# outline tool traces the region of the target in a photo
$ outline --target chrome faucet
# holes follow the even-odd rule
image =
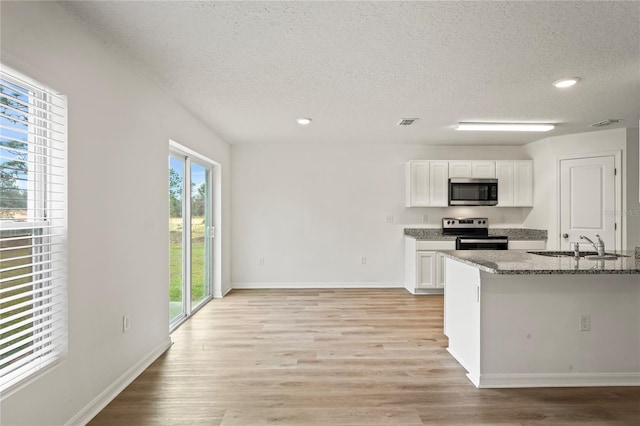
[[[604,256],[605,254],[605,245],[601,238],[599,234],[595,234],[595,235],[598,239],[598,240],[597,244],[592,241],[592,240],[585,236],[581,235],[580,238],[585,240],[589,243],[596,249],[598,257],[599,256]]]

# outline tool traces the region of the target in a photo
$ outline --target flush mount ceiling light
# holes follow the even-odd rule
[[[460,122],[456,128],[456,130],[465,131],[509,131],[532,132],[543,132],[552,130],[555,126],[553,124],[539,123],[497,123],[475,122]]]
[[[297,118],[296,121],[299,125],[301,125],[305,126],[310,124],[312,120],[309,118]]]
[[[572,78],[567,78],[558,80],[552,83],[554,84],[552,85],[558,88],[567,88],[572,86],[576,84],[580,79],[579,77],[570,77]]]

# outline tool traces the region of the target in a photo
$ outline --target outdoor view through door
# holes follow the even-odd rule
[[[204,164],[189,157],[176,153],[169,156],[169,224],[170,252],[169,321],[172,329],[187,317],[200,305],[211,297],[212,225],[211,203],[212,173],[212,166]]]

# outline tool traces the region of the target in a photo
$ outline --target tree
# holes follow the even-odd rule
[[[199,185],[195,191],[193,190],[195,186],[192,182],[192,198],[191,211],[193,216],[204,216],[205,210],[205,206],[206,196],[205,192],[206,188],[206,184],[204,182]]]
[[[170,209],[170,217],[182,217],[182,209],[183,187],[183,181],[182,176],[177,173],[173,168],[169,168],[169,187]]]
[[[9,138],[11,131],[5,129],[0,139],[0,150],[2,154],[3,160],[0,164],[0,218],[13,218],[16,210],[23,210],[27,208],[27,191],[19,186],[18,182],[26,181],[28,172],[27,153],[28,147],[26,142]],[[15,100],[25,95],[18,92],[7,94],[5,87],[0,86],[0,112],[2,116],[1,120],[10,123],[15,127],[27,129],[28,121],[26,114],[27,106]]]

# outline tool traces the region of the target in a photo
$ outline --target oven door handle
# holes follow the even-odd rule
[[[507,243],[509,239],[468,239],[460,238],[459,241],[461,244],[464,243]]]

